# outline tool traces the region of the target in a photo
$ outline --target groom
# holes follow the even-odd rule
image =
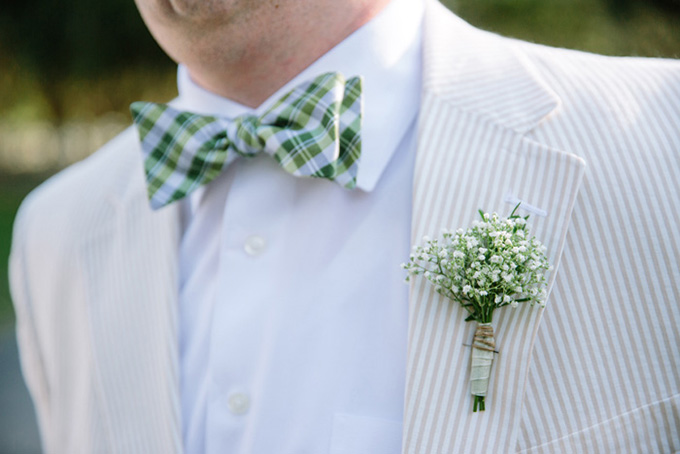
[[[680,65],[675,61],[608,58],[514,41],[474,29],[431,0],[348,0],[341,5],[329,0],[137,0],[138,8],[156,40],[178,64],[179,97],[163,110],[200,123],[225,125],[216,134],[252,144],[228,151],[235,159],[203,183],[191,171],[177,187],[174,177],[153,179],[160,162],[192,162],[199,153],[187,145],[198,139],[176,123],[136,115],[141,129],[130,128],[89,158],[50,180],[25,200],[16,222],[11,260],[11,279],[24,374],[35,402],[46,452],[195,453],[327,453],[672,452],[680,449],[680,234]],[[485,411],[473,414],[469,383],[470,341],[474,330],[462,309],[447,302],[421,279],[404,286],[401,264],[424,235],[437,236],[441,229],[469,227],[478,209],[506,214],[519,202],[522,215],[531,214],[532,232],[545,246],[552,266],[546,307],[503,308],[494,319],[496,350]],[[356,172],[304,147],[269,150],[269,140],[233,125],[268,115],[288,93],[330,72],[337,87],[360,86],[360,145],[348,148],[343,114],[339,140],[356,160]],[[172,198],[151,208],[146,180]],[[152,137],[166,145],[147,150],[141,143]],[[323,178],[296,178],[307,166]],[[166,149],[179,154],[159,158]]]

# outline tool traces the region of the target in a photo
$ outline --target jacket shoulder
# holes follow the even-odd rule
[[[128,191],[143,188],[143,166],[136,134],[132,128],[128,128],[86,159],[69,167],[50,178],[31,192],[22,203],[15,222],[14,235],[18,237],[28,234],[35,238],[48,238],[63,241],[66,236],[81,237],[88,234],[90,229],[100,216],[104,215],[107,206],[126,195]],[[59,238],[50,238],[55,234]]]
[[[54,286],[60,279],[69,277],[67,268],[76,265],[72,262],[80,244],[117,225],[120,202],[134,193],[142,202],[146,202],[143,166],[136,131],[128,128],[88,158],[67,168],[49,179],[30,193],[20,206],[14,224],[10,260],[11,285],[13,296],[17,299],[19,287],[26,285],[26,279],[41,276],[44,286],[53,281]],[[31,276],[21,274],[23,268],[25,274],[31,269]]]
[[[631,123],[643,127],[648,124],[649,112],[653,118],[663,116],[663,111],[670,112],[671,118],[680,117],[680,62],[674,60],[632,57],[611,57],[546,46],[505,37],[476,28],[457,17],[440,5],[430,1],[426,16],[423,39],[424,91],[455,108],[474,113],[523,134],[528,132],[547,119],[572,122],[577,130],[591,127],[586,117],[605,118],[617,128]]]
[[[640,120],[651,111],[664,110],[666,114],[680,116],[680,60],[659,58],[606,56],[573,50],[556,48],[514,40],[508,40],[522,58],[526,59],[538,76],[562,101],[564,110],[596,110],[600,115],[617,116],[626,123],[630,123],[635,115]]]

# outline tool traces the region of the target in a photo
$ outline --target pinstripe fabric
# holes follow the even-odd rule
[[[504,201],[508,193],[548,212],[545,218],[532,216],[534,233],[547,247],[554,269],[550,277],[551,292],[545,310],[503,308],[495,322],[498,353],[492,372],[486,413],[472,414],[468,388],[470,344],[474,327],[464,323],[465,311],[446,302],[422,279],[411,283],[409,350],[403,453],[511,452],[671,452],[679,450],[680,348],[678,294],[680,246],[677,233],[680,184],[680,134],[670,126],[680,124],[680,66],[675,62],[645,62],[592,56],[506,40],[470,28],[431,4],[426,26],[424,99],[420,120],[420,141],[415,174],[412,236],[415,243],[424,235],[436,235],[441,228],[467,227],[478,210],[508,212],[513,208]]]
[[[548,121],[532,133],[534,139],[565,149],[577,150],[589,163],[590,172],[585,180],[573,223],[573,235],[564,257],[565,278],[557,288],[555,312],[547,315],[554,335],[539,334],[536,354],[575,372],[575,379],[553,381],[561,370],[536,361],[532,367],[527,398],[542,399],[556,392],[557,383],[571,397],[559,403],[559,411],[566,416],[559,426],[545,415],[533,414],[534,423],[524,424],[519,447],[534,452],[569,452],[585,438],[584,434],[598,430],[612,435],[594,445],[592,450],[630,452],[672,452],[680,449],[680,390],[680,304],[680,242],[678,235],[680,181],[680,137],[676,129],[680,121],[680,69],[669,62],[656,62],[655,72],[634,61],[611,61],[565,52],[555,69],[573,73],[571,78],[558,80],[548,73],[545,80],[559,92],[566,105],[572,106],[591,127],[584,135],[571,133],[583,127],[574,121]],[[566,337],[588,338],[588,343],[577,343],[567,351],[551,339]],[[630,435],[625,443],[613,436],[623,426]],[[590,98],[598,103],[599,111],[581,109]],[[608,150],[610,159],[604,158],[597,150]],[[573,71],[574,67],[588,67],[590,71]],[[625,81],[615,76],[622,73],[628,74]],[[587,87],[577,94],[575,85]],[[565,436],[559,444],[549,441]],[[549,385],[536,386],[538,381]]]
[[[442,124],[436,128],[445,133],[438,137],[435,129],[430,136],[424,134],[416,173],[417,177],[414,195],[413,238],[436,232],[442,227],[452,228],[469,225],[474,218],[478,206],[485,210],[509,211],[513,208],[503,202],[508,191],[549,212],[548,219],[533,219],[533,233],[546,245],[551,263],[558,264],[571,210],[584,169],[584,163],[575,156],[543,148],[537,144],[518,139],[516,134],[475,115],[460,111],[432,96],[425,101],[424,111],[433,113],[433,118],[421,118],[424,123],[436,118]],[[514,310],[499,310],[495,323],[500,354],[495,360],[493,375],[503,377],[500,381],[491,380],[487,410],[482,416],[461,410],[472,408],[468,389],[468,366],[470,351],[462,345],[471,341],[473,327],[464,322],[467,315],[464,310],[442,300],[429,286],[417,281],[412,289],[409,370],[405,417],[414,419],[406,432],[405,452],[471,452],[469,433],[496,434],[503,446],[514,443],[516,434],[509,430],[508,419],[518,420],[522,401],[521,391],[526,379],[526,370],[533,340],[542,310],[525,306]],[[491,446],[480,445],[480,452],[492,452]],[[429,155],[425,151],[447,149],[448,153],[434,152]],[[415,435],[418,426],[425,426],[423,433]],[[435,434],[427,440],[425,434]],[[555,271],[548,278],[552,282]],[[454,170],[453,176],[445,170]],[[488,442],[492,438],[480,437]],[[517,390],[511,393],[500,390]]]
[[[468,384],[469,344],[474,328],[455,305],[448,304],[421,281],[415,279],[411,289],[407,386],[404,419],[403,453],[587,453],[638,452],[661,453],[680,451],[680,258],[680,158],[680,65],[676,62],[604,58],[516,42],[473,29],[431,1],[426,12],[424,80],[413,198],[413,238],[437,234],[442,227],[466,227],[480,209],[509,213],[514,204],[504,203],[509,194],[548,212],[546,217],[532,216],[532,231],[547,247],[553,266],[547,308],[504,308],[494,318],[499,353],[493,365],[486,412],[472,414]],[[171,205],[152,215],[147,203],[135,134],[130,129],[98,153],[45,185],[25,202],[17,219],[11,266],[23,368],[37,408],[47,452],[181,453],[176,361],[176,268],[177,212]]]
[[[85,242],[82,252],[84,261],[90,264],[84,271],[87,287],[86,300],[98,302],[89,308],[90,324],[95,335],[93,339],[95,379],[99,388],[102,407],[106,409],[106,425],[109,433],[116,434],[115,444],[117,452],[180,452],[181,446],[179,413],[176,316],[177,284],[171,280],[176,274],[176,249],[169,247],[178,241],[178,231],[167,226],[177,226],[176,212],[169,211],[158,217],[150,216],[146,207],[135,202],[118,208],[124,211],[109,214],[121,222],[112,231],[91,238]],[[157,230],[153,240],[138,234],[140,228],[147,232]],[[128,217],[133,217],[135,222],[126,221]]]

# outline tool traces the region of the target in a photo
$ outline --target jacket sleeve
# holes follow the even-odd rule
[[[44,452],[50,452],[49,443],[50,436],[49,431],[51,414],[50,403],[50,389],[43,355],[36,311],[31,296],[32,277],[29,272],[29,258],[27,254],[27,228],[28,203],[24,202],[16,219],[14,226],[11,252],[9,262],[9,276],[11,293],[16,315],[16,328],[22,372],[26,383],[34,403],[39,424]]]

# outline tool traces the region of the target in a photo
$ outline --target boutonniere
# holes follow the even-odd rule
[[[476,321],[477,325],[472,346],[470,383],[471,393],[474,397],[473,411],[484,411],[490,373],[495,351],[494,331],[492,325],[493,311],[504,306],[517,307],[519,303],[545,305],[546,273],[550,268],[545,252],[545,247],[534,237],[529,235],[528,216],[522,217],[515,214],[519,203],[507,218],[502,218],[495,213],[490,214],[480,211],[481,221],[475,221],[468,230],[442,231],[442,240],[423,237],[423,244],[415,246],[408,263],[401,265],[408,272],[407,281],[414,276],[423,276],[434,285],[436,292],[461,305],[469,314],[466,321]]]

